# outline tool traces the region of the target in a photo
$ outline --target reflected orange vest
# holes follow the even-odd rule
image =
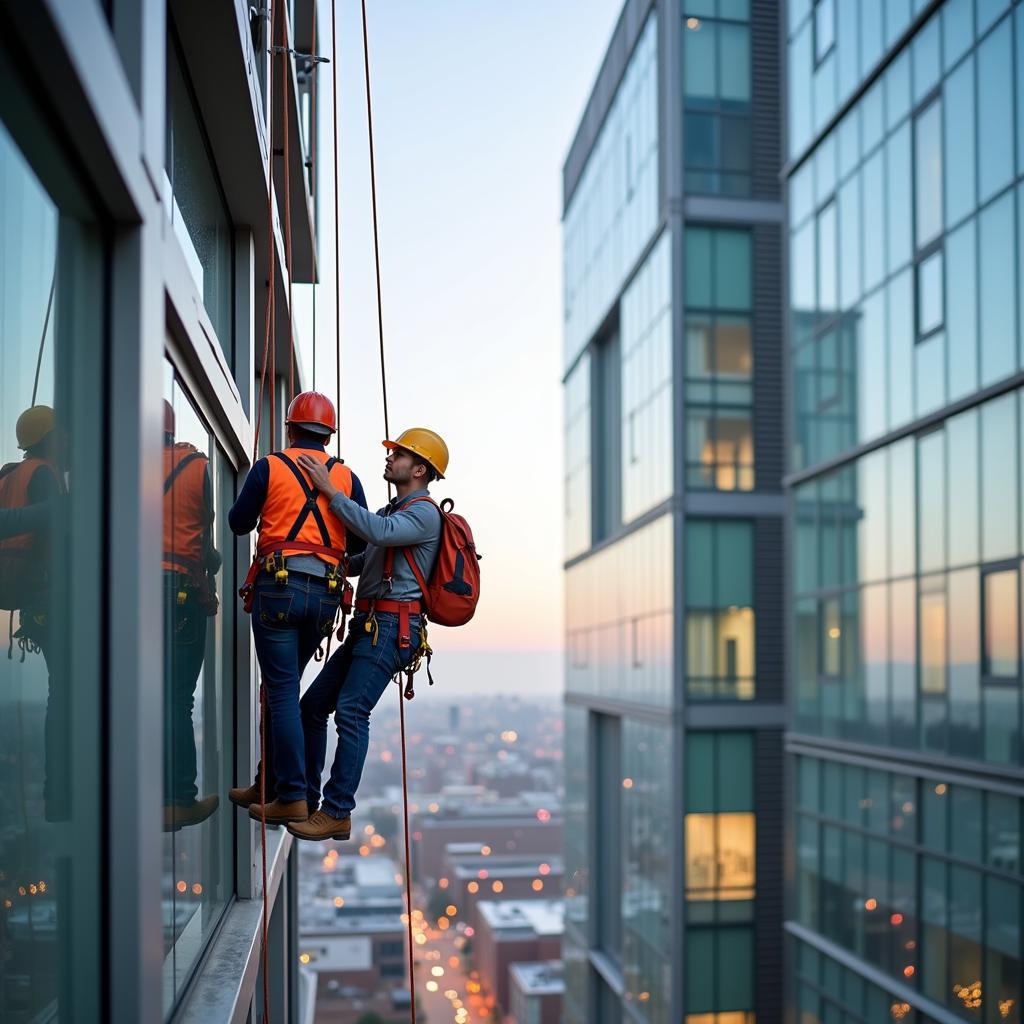
[[[163,569],[202,576],[203,546],[204,534],[210,524],[212,510],[208,508],[205,493],[205,481],[209,458],[188,442],[180,442],[164,449],[163,548]]]
[[[289,448],[268,456],[269,478],[266,497],[260,518],[257,551],[290,554],[312,554],[329,564],[338,565],[344,554],[347,537],[346,529],[342,522],[330,512],[328,499],[311,484],[298,466],[298,457],[305,455],[327,464],[330,480],[338,490],[350,498],[352,490],[352,473],[340,460],[315,449]],[[289,542],[296,542],[297,546],[289,546]]]
[[[63,490],[60,475],[52,463],[37,457],[29,457],[18,463],[7,464],[0,472],[0,509],[14,509],[27,507],[29,503],[28,491],[30,483],[37,469],[46,467],[57,482],[59,491]],[[30,552],[36,545],[35,533],[28,532],[0,540],[0,552]]]

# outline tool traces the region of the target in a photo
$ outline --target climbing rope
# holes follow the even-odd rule
[[[371,82],[366,5],[366,0],[361,0],[362,25],[368,138],[375,265],[378,330],[382,400],[385,437],[390,437],[382,305],[381,272],[372,108]],[[410,1013],[412,1024],[417,1020],[415,979],[414,938],[412,920],[412,901],[407,748],[406,743],[405,703],[401,684],[397,688],[400,712],[400,724],[404,826],[406,918],[409,957]],[[391,485],[389,481],[388,495],[391,500]]]

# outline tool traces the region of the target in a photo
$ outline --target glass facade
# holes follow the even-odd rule
[[[180,994],[231,896],[234,878],[231,808],[220,801],[233,776],[234,726],[234,600],[231,586],[225,594],[224,552],[233,552],[234,543],[222,512],[233,499],[235,473],[197,411],[169,361],[165,363],[164,502],[164,549],[162,567],[164,602],[164,782],[162,904],[165,918],[164,1006],[167,1010]],[[233,559],[228,566],[228,579],[233,579]]]
[[[101,442],[104,384],[98,371],[104,360],[105,242],[92,211],[28,91],[20,87],[0,49],[0,594],[0,621],[5,647],[0,666],[0,1017],[9,1024],[100,1018],[96,979],[100,969],[102,893],[102,835],[94,826],[101,783],[101,581],[103,448]]]
[[[740,732],[692,732],[687,735],[685,781],[685,869],[687,990],[687,1024],[717,1015],[718,1019],[752,1021],[754,1004],[754,913],[756,893],[756,820],[754,800],[754,735]]]
[[[624,292],[621,301],[621,405],[622,421],[621,462],[622,522],[627,523],[672,495],[673,482],[672,377],[671,234],[664,231],[645,262]]]
[[[752,124],[751,111],[752,77],[749,0],[684,0],[683,54],[685,190],[693,194],[717,194],[742,197],[749,196],[752,190]]]
[[[673,557],[672,516],[666,515],[570,568],[566,575],[566,686],[568,691],[663,706],[672,700]]]
[[[1021,1021],[1021,769],[1024,753],[1021,690],[1022,427],[1020,283],[1024,154],[1018,151],[1024,69],[1024,9],[1005,0],[839,4],[819,18],[824,3],[789,3],[790,115],[789,333],[793,416],[790,623],[796,877],[793,884],[795,1008],[801,1022],[898,1020],[929,1021],[945,1013],[975,1022]],[[829,954],[828,942],[850,955],[845,965]],[[835,36],[831,48],[819,53],[819,32]]]
[[[590,404],[591,378],[590,355],[585,352],[566,378],[564,386],[565,433],[564,554],[569,559],[590,547],[592,527],[591,520],[591,408]]]
[[[564,274],[565,362],[568,367],[588,343],[591,336],[609,311],[616,295],[655,231],[658,221],[658,93],[657,18],[651,15],[641,35],[580,180],[565,211],[563,228]]]
[[[233,265],[234,249],[233,230],[222,188],[214,166],[205,130],[193,93],[184,58],[172,27],[168,25],[167,43],[165,204],[170,221],[229,365],[234,366],[233,311]]]
[[[688,489],[749,490],[754,489],[753,392],[753,290],[752,240],[750,230],[689,226],[686,230],[686,377],[687,441],[686,482]]]

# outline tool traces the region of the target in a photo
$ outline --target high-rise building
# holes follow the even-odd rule
[[[281,831],[268,832],[268,1007],[263,1002],[259,828],[225,799],[228,786],[251,781],[257,757],[257,701],[249,624],[235,593],[250,560],[250,539],[232,536],[225,516],[251,460],[269,288],[276,294],[276,375],[268,382],[263,451],[270,441],[269,397],[276,394],[278,432],[289,379],[289,299],[285,258],[288,208],[295,282],[310,281],[314,259],[310,103],[313,0],[273,3],[277,41],[288,53],[271,55],[267,3],[135,0],[37,0],[2,6],[0,37],[0,465],[0,628],[11,642],[0,658],[0,1018],[7,1024],[35,1021],[299,1021],[293,840]],[[268,177],[272,162],[277,213],[269,230]],[[295,386],[311,383],[297,360]],[[283,193],[287,158],[291,204]]]
[[[627,0],[564,165],[566,613],[566,1019],[568,1023],[774,1024],[782,1017],[783,657],[783,367],[779,5],[773,0]]]
[[[1022,819],[1021,582],[1024,432],[1024,288],[1024,8],[1007,0],[791,0],[788,4],[788,342],[790,406],[789,457],[790,724],[786,744],[793,806],[789,821],[792,884],[787,916],[791,1018],[809,1024],[830,1021],[1021,1022]]]

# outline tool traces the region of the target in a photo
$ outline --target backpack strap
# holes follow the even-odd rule
[[[177,479],[187,466],[198,459],[207,457],[203,453],[197,450],[190,453],[183,458],[175,467],[166,480],[164,486],[164,494],[169,493]]]
[[[426,602],[427,583],[414,558],[411,551],[411,546],[402,546],[400,547],[389,547],[385,549],[384,572],[384,581],[386,589],[390,591],[392,583],[395,552],[400,551],[403,555],[413,574],[420,588],[422,597]],[[428,502],[438,509],[443,518],[444,514],[436,502],[429,496],[419,496],[412,499],[392,511],[405,510],[415,503]]]
[[[318,489],[308,482],[296,464],[286,455],[282,452],[273,452],[273,457],[277,458],[287,466],[298,482],[306,498],[306,502],[296,519],[285,539],[290,542],[296,539],[308,516],[312,515],[320,532],[323,546],[330,548],[330,535],[317,501],[319,494]],[[332,457],[325,464],[328,472],[341,461]]]

